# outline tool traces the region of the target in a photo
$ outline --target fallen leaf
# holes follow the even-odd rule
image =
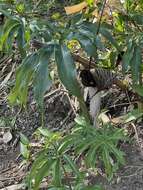
[[[65,7],[66,14],[69,14],[67,15],[72,14],[79,12],[88,6],[88,5],[84,0],[83,2],[72,6]]]
[[[3,142],[7,144],[7,143],[11,141],[12,137],[12,135],[10,131],[6,131],[8,132],[4,133],[3,138]]]
[[[108,116],[104,113],[101,113],[98,118],[105,124],[110,122],[110,120]]]

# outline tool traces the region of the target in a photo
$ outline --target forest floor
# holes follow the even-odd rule
[[[28,168],[22,166],[22,158],[20,154],[19,141],[19,132],[25,134],[28,138],[32,140],[32,135],[35,130],[40,126],[40,115],[36,109],[36,105],[33,99],[29,100],[29,105],[26,111],[22,110],[19,111],[19,107],[13,108],[10,107],[6,100],[0,102],[0,167],[0,190],[14,190],[23,189],[22,185],[26,175]],[[125,152],[126,164],[125,166],[119,169],[114,178],[110,183],[106,179],[99,175],[91,175],[89,181],[90,184],[101,184],[105,190],[143,190],[143,139],[143,126],[140,121],[140,124],[136,124],[136,130],[132,133],[131,142],[121,144],[121,149]],[[64,92],[59,89],[46,93],[45,102],[45,123],[47,128],[55,131],[64,130],[68,130],[72,125],[74,114],[71,108],[71,102],[69,102],[68,96]],[[111,110],[119,113],[122,110],[118,108],[117,110]],[[110,94],[112,101],[113,103],[113,95]],[[2,139],[10,139],[7,142]],[[108,102],[109,104],[109,97]]]

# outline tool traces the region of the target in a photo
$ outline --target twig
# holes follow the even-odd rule
[[[109,106],[108,109],[116,107],[124,106],[129,105],[132,103],[133,104],[138,102],[136,101],[133,102],[129,103],[131,102],[126,103],[122,103],[113,105],[114,106]]]
[[[44,98],[47,98],[60,91],[62,90],[60,89],[55,89],[57,90],[53,90],[53,91],[48,93],[44,95]],[[36,104],[36,101],[33,101],[31,104],[31,105]],[[59,94],[58,93],[58,95],[59,95]]]
[[[73,110],[70,110],[67,115],[63,120],[61,123],[59,128],[61,128],[66,122],[70,117],[73,112]]]
[[[135,132],[135,134],[136,140],[140,148],[140,146],[138,134],[136,127],[134,123],[131,123],[132,126]]]
[[[65,93],[67,97],[70,104],[72,110],[75,116],[77,115],[75,108],[71,101],[71,98],[70,98],[68,93]],[[66,90],[64,86],[62,85],[64,90]]]
[[[103,15],[106,3],[107,0],[104,0],[104,1],[101,12],[98,25],[96,35],[98,35],[100,28]]]

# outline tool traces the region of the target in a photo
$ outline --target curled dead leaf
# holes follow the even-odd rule
[[[71,6],[65,7],[65,10],[67,15],[72,14],[79,12],[88,6],[87,2],[86,1],[82,1],[84,2]]]
[[[3,142],[7,144],[9,142],[12,140],[12,135],[10,131],[6,131],[8,132],[4,133],[3,138]]]

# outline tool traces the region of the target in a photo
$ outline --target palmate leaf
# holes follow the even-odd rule
[[[67,89],[68,89],[71,94],[77,96],[77,97],[81,97],[79,85],[76,78],[76,71],[73,59],[70,52],[66,46],[64,45],[56,45],[55,48],[55,60],[57,64],[58,71],[59,77],[62,82]]]

